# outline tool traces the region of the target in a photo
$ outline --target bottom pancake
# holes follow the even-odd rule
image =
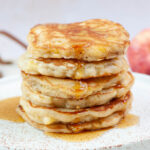
[[[68,124],[58,123],[47,125],[37,123],[31,120],[27,115],[21,106],[18,106],[17,111],[23,118],[25,120],[32,126],[45,132],[65,133],[77,133],[81,132],[86,131],[98,130],[99,129],[111,127],[119,123],[120,121],[124,116],[127,112],[129,108],[127,110],[120,112],[116,112],[107,117],[98,119],[93,121],[81,123],[75,124]]]

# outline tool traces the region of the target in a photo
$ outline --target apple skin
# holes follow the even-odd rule
[[[127,51],[127,55],[129,62],[130,65],[132,70],[135,72],[143,73],[145,74],[149,74],[150,76],[150,28],[144,30],[143,31],[136,35],[134,39],[131,42],[129,47]]]

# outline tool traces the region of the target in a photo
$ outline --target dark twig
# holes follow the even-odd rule
[[[25,43],[24,43],[16,37],[13,35],[5,31],[1,30],[0,29],[0,34],[1,34],[9,38],[14,41],[20,45],[24,48],[26,49],[27,47]]]
[[[0,64],[12,64],[12,62],[11,61],[7,61],[3,60],[0,56]]]
[[[0,78],[3,77],[2,73],[0,71]]]
[[[25,49],[27,48],[26,44],[24,43],[16,37],[15,36],[11,34],[6,31],[2,30],[0,30],[0,34],[1,34],[12,40],[21,46]],[[10,61],[4,61],[0,56],[0,64],[12,64],[12,62]],[[0,74],[0,78],[4,76],[3,75],[1,71]]]

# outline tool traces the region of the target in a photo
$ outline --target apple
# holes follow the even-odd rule
[[[132,70],[135,72],[143,73],[145,74],[149,74],[150,76],[150,28],[149,28],[147,29],[146,29],[141,32],[135,36],[131,42],[131,43],[127,51],[127,55],[129,62],[130,65]]]

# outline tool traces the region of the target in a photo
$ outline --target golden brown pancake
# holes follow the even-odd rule
[[[128,70],[128,65],[123,55],[128,47],[129,45],[129,34],[120,24],[104,19],[93,19],[85,21],[67,24],[49,24],[37,25],[31,29],[28,35],[28,46],[27,51],[20,59],[19,66],[22,71],[21,75],[23,79],[22,86],[22,94],[19,106],[18,106],[17,111],[28,123],[37,128],[46,132],[69,133],[78,133],[84,131],[95,130],[116,125],[121,120],[131,107],[132,101],[132,94],[130,91],[132,85],[134,81],[132,74]]]
[[[74,99],[79,99],[84,98],[91,95],[95,94],[99,92],[103,89],[111,87],[116,85],[130,76],[130,73],[126,72],[122,72],[116,75],[98,78],[95,78],[83,80],[79,80],[63,79],[50,77],[44,76],[40,76],[28,74],[22,72],[23,81],[29,85],[34,90],[40,92],[45,95],[54,97]]]
[[[76,59],[90,61],[100,61],[100,60],[113,58],[123,54],[127,48],[129,44],[129,35],[127,31],[119,24],[108,20],[102,19],[92,19],[86,21],[68,24],[48,24],[38,25],[32,28],[29,33],[28,38],[28,44],[29,42],[28,50],[31,55],[36,58],[55,58]]]
[[[99,106],[81,109],[74,109],[58,108],[54,108],[38,106],[34,106],[29,100],[21,98],[20,103],[21,106],[24,110],[30,119],[38,123],[47,125],[49,124],[61,122],[64,123],[76,123],[87,122],[101,118],[106,117],[114,113],[114,112],[123,111],[128,108],[131,104],[132,100],[132,96],[130,92],[129,92],[124,96],[123,96],[120,98],[116,98],[109,102],[109,103]]]
[[[117,74],[124,70],[124,71],[128,69],[128,65],[124,57],[122,56],[119,57],[114,59],[109,60],[105,60],[97,62],[88,62],[77,60],[56,59],[49,58],[45,59],[46,58],[41,58],[35,59],[30,57],[29,54],[26,53],[20,57],[19,64],[20,69],[27,73],[32,74],[43,75],[55,77],[63,78],[82,79],[98,77],[109,76],[115,74]]]
[[[93,95],[80,99],[67,99],[54,97],[48,96],[45,95],[40,92],[33,90],[31,86],[30,86],[24,82],[23,81],[22,88],[22,97],[31,101],[32,103],[33,104],[39,106],[53,107],[68,108],[72,108],[76,109],[90,107],[107,103],[114,98],[120,97],[126,94],[130,89],[133,84],[133,82],[134,80],[132,75],[130,74],[126,80],[124,80],[119,84],[115,86],[108,88],[104,89],[101,91]]]
[[[18,106],[17,111],[23,118],[25,120],[32,126],[45,132],[49,132],[64,133],[77,133],[85,131],[97,130],[99,129],[111,127],[119,123],[119,122],[124,116],[127,112],[127,110],[123,112],[116,112],[109,116],[104,118],[99,118],[99,119],[88,122],[74,124],[70,124],[56,123],[48,125],[40,124],[31,120],[25,112],[21,106]]]

